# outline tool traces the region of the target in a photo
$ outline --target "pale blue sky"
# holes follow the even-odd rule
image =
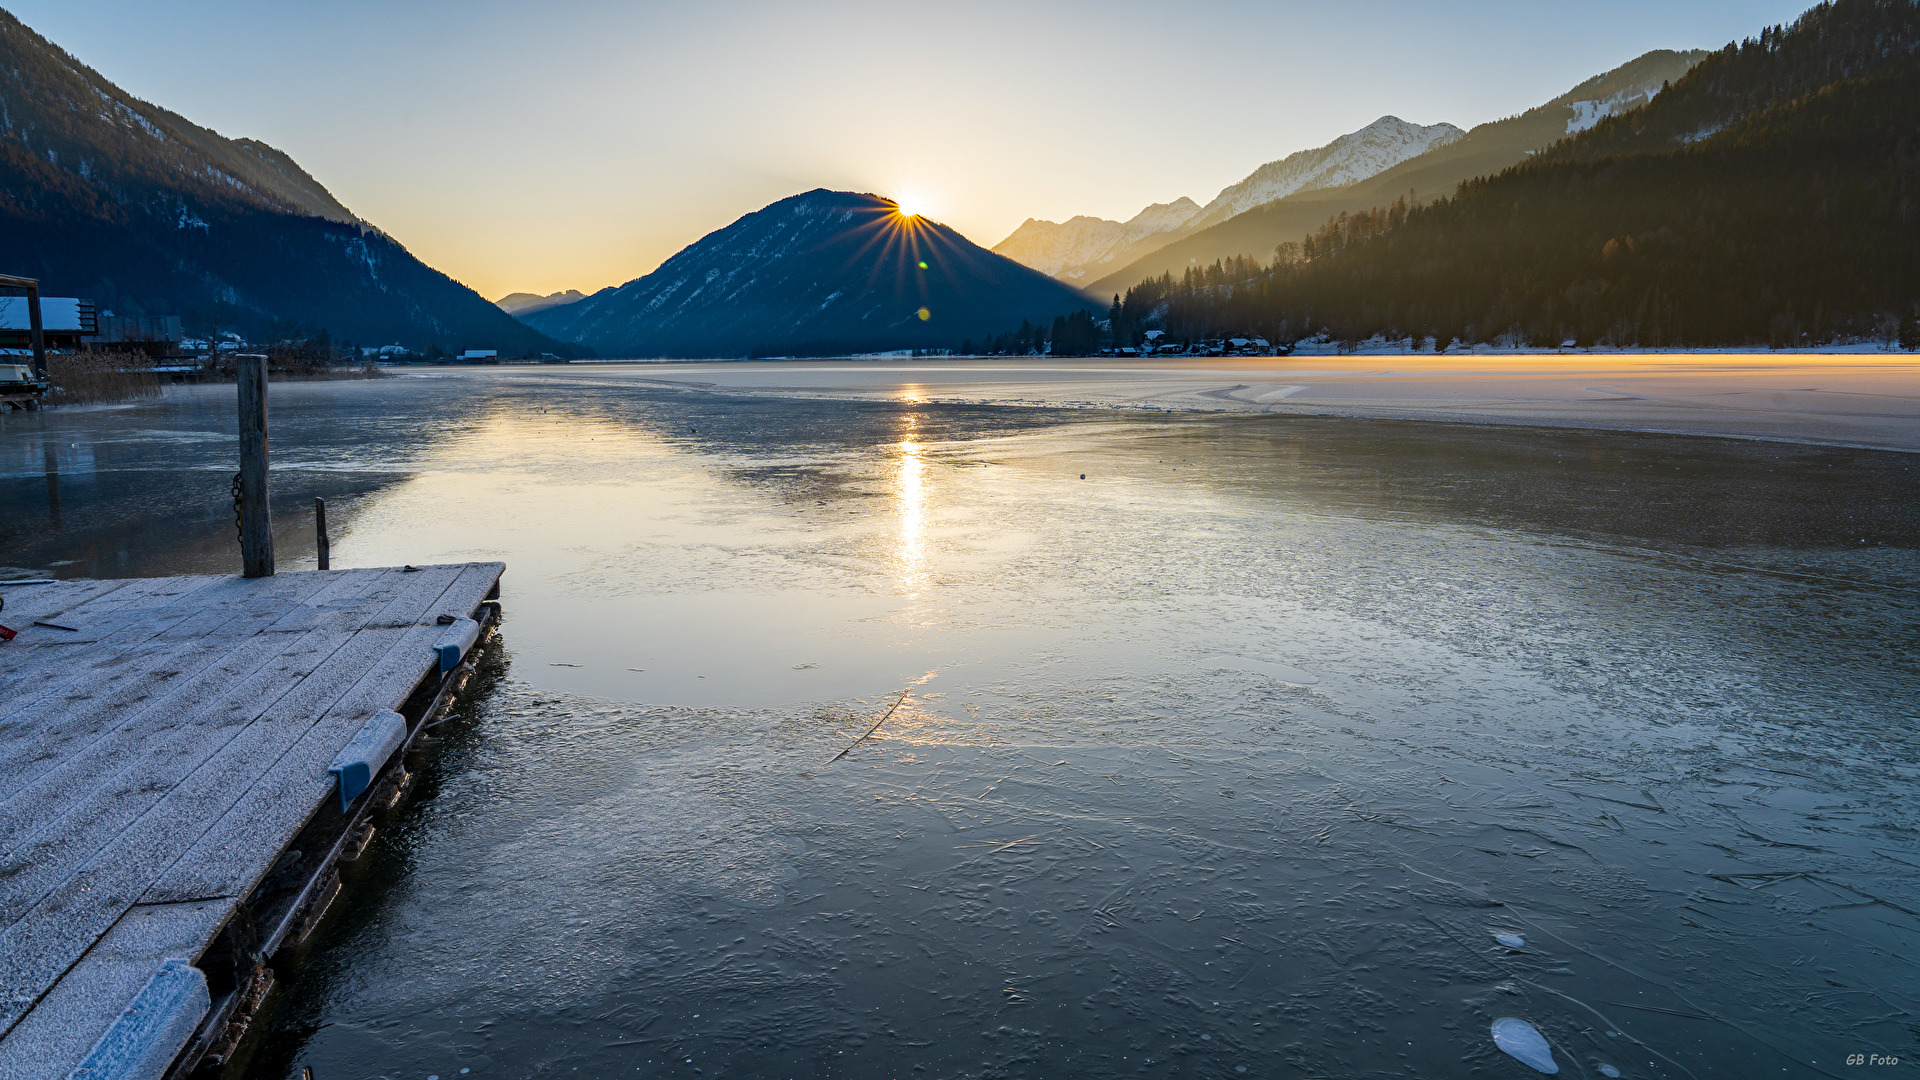
[[[1714,48],[1799,14],[1807,0],[1338,0],[1135,2],[681,2],[426,0],[13,0],[7,10],[129,91],[230,136],[256,137],[288,151],[350,207],[435,265],[491,297],[515,290],[595,289],[643,274],[684,244],[772,200],[818,186],[917,196],[934,216],[989,246],[1030,216],[1060,220],[1078,213],[1120,218],[1184,194],[1203,202],[1262,163],[1330,140],[1384,115],[1468,126],[1524,110],[1652,48]]]

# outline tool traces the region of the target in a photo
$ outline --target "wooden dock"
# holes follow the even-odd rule
[[[340,887],[339,871],[364,849],[375,813],[405,793],[404,747],[462,684],[493,621],[502,563],[285,573],[270,577],[206,576],[0,586],[0,622],[18,635],[0,644],[0,1080],[179,1076],[226,1061],[272,983],[274,957],[302,943]],[[349,759],[375,750],[360,791],[342,790]]]

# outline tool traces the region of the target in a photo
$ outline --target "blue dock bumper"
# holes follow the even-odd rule
[[[459,618],[449,625],[435,645],[435,650],[439,658],[440,672],[444,674],[456,667],[478,638],[481,628],[479,623],[472,618]]]
[[[366,790],[392,753],[404,743],[407,735],[407,723],[400,714],[389,710],[375,714],[338,754],[328,771],[337,774],[341,806],[344,812],[355,797]]]
[[[70,1080],[161,1080],[211,1007],[206,977],[199,969],[181,960],[167,960],[95,1045],[83,1062],[70,1074]]]

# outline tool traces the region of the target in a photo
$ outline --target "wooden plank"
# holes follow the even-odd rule
[[[128,578],[102,580],[62,581],[46,585],[0,587],[0,596],[5,602],[0,608],[0,623],[23,633],[37,619],[52,619],[57,621],[57,616],[94,598],[124,588],[129,582]]]
[[[155,806],[185,777],[218,754],[245,728],[351,640],[352,633],[320,630],[290,639],[264,635],[248,639],[222,662],[152,708],[126,720],[109,736],[64,759],[0,806],[0,928],[18,922],[40,900]],[[190,827],[191,813],[183,815],[183,827]]]
[[[174,649],[172,629],[187,617],[199,618],[205,605],[222,603],[236,591],[256,588],[238,577],[208,578],[205,586],[159,607],[153,614],[140,617],[140,627],[102,643],[69,666],[67,679],[42,690],[29,706],[13,712],[0,712],[0,798],[5,798],[59,755],[73,752],[75,740],[85,741],[111,728],[105,718],[131,706],[127,686],[149,672],[172,672],[163,678],[177,679],[197,673],[225,654],[210,649],[204,640],[196,642],[200,652],[164,654],[181,658],[177,667],[167,667],[171,660],[119,655],[110,647],[118,641],[140,638]],[[304,583],[288,582],[286,591],[298,597],[292,611],[317,601],[328,604],[360,587],[370,595],[331,609],[345,628],[360,614],[370,615],[391,595],[378,584],[399,571],[349,570],[327,575],[284,575],[314,577],[321,587],[308,593]],[[286,608],[233,619],[232,632],[282,627],[293,630]]]
[[[24,915],[0,933],[0,952],[10,963],[0,970],[0,1025],[11,1027],[62,971],[166,869],[201,838],[211,824],[256,787],[253,775],[203,765],[181,779],[149,811],[114,837],[110,844],[40,899]],[[422,586],[442,576],[450,582],[471,579],[480,592],[465,590],[474,605],[502,570],[499,565],[423,569]],[[276,853],[324,795],[324,789],[300,813],[292,828],[277,837]],[[416,680],[428,661],[425,646],[414,642],[410,651]],[[350,733],[339,736],[318,768],[308,768],[303,779],[312,780]],[[391,680],[380,688],[385,695],[404,695],[412,686]],[[431,622],[412,631],[429,642],[439,631]],[[393,615],[395,605],[418,606],[417,600],[395,600],[379,616]],[[285,759],[272,765],[277,776]],[[381,704],[390,708],[399,697]]]
[[[259,635],[229,653],[224,660],[151,707],[137,712],[78,748],[71,746],[53,765],[0,803],[0,926],[10,922],[36,894],[16,891],[46,884],[88,856],[160,797],[170,783],[221,751],[234,732],[275,707],[284,694],[298,703],[312,692],[311,677],[353,637],[354,630],[315,629],[303,635]],[[373,579],[372,575],[344,576],[332,587],[350,587]],[[328,697],[304,708],[307,724],[332,700]],[[417,604],[442,590],[430,581],[423,584]],[[376,611],[342,612],[357,624]],[[260,666],[249,677],[239,678],[253,663]]]
[[[140,617],[150,618],[192,595],[210,587],[221,579],[212,576],[134,579],[125,587],[93,598],[64,611],[51,620],[73,628],[65,631],[36,626],[32,635],[24,633],[12,643],[22,645],[26,652],[20,659],[21,670],[46,658],[60,656],[59,647],[104,641],[134,625]],[[10,654],[0,661],[11,668],[17,662]]]
[[[219,578],[203,577],[146,579],[86,603],[62,615],[77,632],[56,631],[41,627],[32,638],[22,635],[0,654],[0,681],[12,676],[14,685],[23,692],[0,704],[0,718],[16,715],[65,690],[74,675],[75,663],[96,665],[116,650],[136,646],[163,628],[168,618],[184,618],[185,610],[174,613],[175,607],[186,597],[212,586]],[[71,649],[80,643],[97,646],[90,649]]]
[[[266,628],[265,632],[288,633],[318,628],[357,629],[370,625],[389,602],[411,587],[416,574],[388,568],[331,571],[338,579],[336,584],[291,607]]]
[[[125,913],[111,928],[0,1041],[0,1076],[12,1080],[65,1080],[116,1016],[131,1002],[165,959],[197,959],[231,914],[238,901],[225,899],[183,904],[135,906]]]
[[[142,670],[166,671],[111,647],[123,638],[117,636],[76,658],[64,680],[56,681],[35,697],[36,706],[0,716],[0,798],[15,788],[24,774],[38,774],[29,766],[55,755],[74,752],[71,743],[106,730],[96,718],[75,719],[72,714],[106,687],[119,686]],[[183,621],[205,621],[206,605],[222,603],[236,593],[257,590],[257,586],[240,578],[216,578],[208,587],[163,606],[151,616],[136,616],[140,626],[127,630],[125,639],[169,647],[178,639],[175,631]],[[286,578],[309,577],[314,581],[289,581],[274,594],[294,597],[296,605],[336,588],[347,589],[378,578],[379,571],[342,571],[335,581],[318,574],[290,575]],[[228,619],[223,635],[204,635],[197,640],[202,646],[265,630],[286,616],[286,607],[262,608],[256,594],[254,606]],[[194,674],[224,654],[210,651],[198,654],[203,663],[180,669],[171,678]],[[22,739],[33,748],[30,756],[22,757],[19,747]],[[114,673],[103,679],[102,668]]]
[[[152,902],[250,892],[278,854],[287,837],[293,836],[332,793],[334,781],[325,768],[373,713],[396,707],[437,663],[430,649],[442,630],[435,621],[439,615],[470,616],[498,581],[505,565],[494,563],[468,566],[432,605],[419,613],[417,624],[397,632],[391,646],[266,775],[155,884],[142,900]]]
[[[149,620],[134,620],[104,643],[128,647],[156,639],[212,639],[238,637],[253,633],[283,613],[276,600],[293,601],[325,586],[325,581],[311,580],[312,575],[289,575],[284,578],[267,579],[271,584],[244,580],[236,576],[216,577],[205,587],[162,604]],[[74,686],[84,686],[77,673],[58,666],[62,674],[48,679],[35,700],[42,700],[76,692]],[[58,662],[65,655],[45,647],[29,651],[27,664]],[[0,707],[0,718],[18,715],[17,710]],[[8,665],[4,652],[0,649],[0,669]]]
[[[38,700],[38,708],[0,722],[0,798],[4,798],[58,762],[72,742],[111,728],[132,710],[145,708],[233,650],[239,642],[192,642],[184,641],[130,655],[112,654],[78,667],[80,679]]]
[[[300,603],[326,587],[333,574],[351,571],[323,573],[315,572],[292,573],[257,579],[234,577],[223,578],[214,589],[195,597],[195,615],[171,626],[158,636],[175,638],[230,637],[256,633],[285,614],[288,607]]]

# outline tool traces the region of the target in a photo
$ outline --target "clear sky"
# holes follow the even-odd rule
[[[1522,111],[1652,48],[1713,48],[1796,16],[1811,0],[950,0],[940,2],[651,0],[299,0],[13,0],[9,11],[127,90],[231,137],[255,137],[289,152],[356,213],[396,236],[421,258],[494,299],[509,291],[592,290],[642,275],[688,242],[780,197],[821,186],[914,198],[933,216],[989,247],[1030,216],[1060,220],[1081,213],[1120,219],[1183,194],[1203,202],[1262,163],[1328,141],[1386,114],[1465,127]]]

